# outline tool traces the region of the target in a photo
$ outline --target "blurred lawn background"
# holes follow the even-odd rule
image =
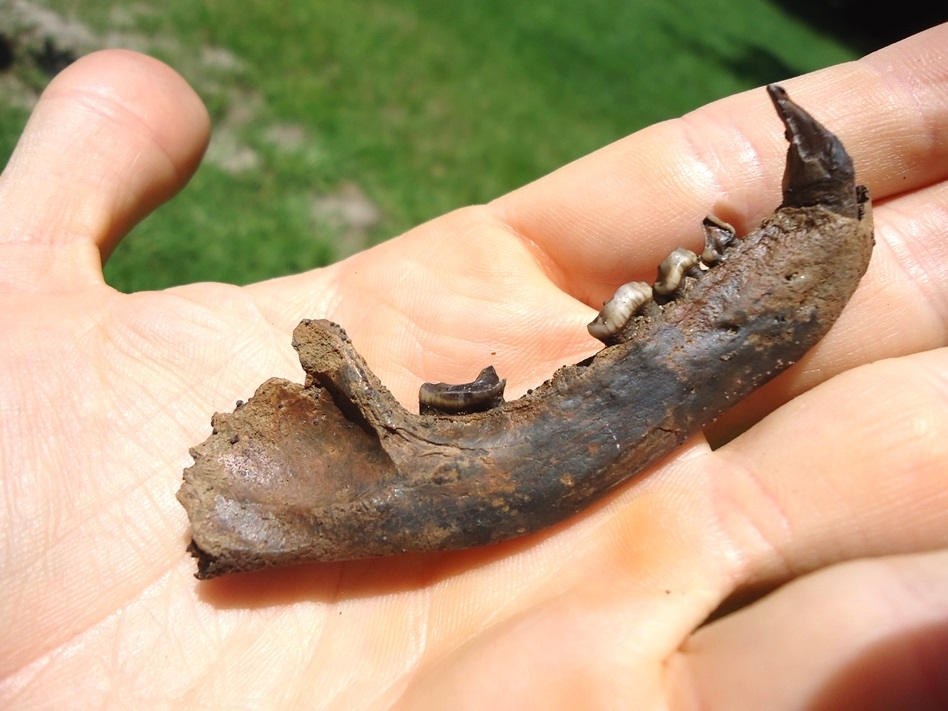
[[[108,283],[125,292],[211,279],[241,284],[321,266],[459,206],[487,201],[646,125],[681,114],[722,96],[854,58],[887,41],[846,21],[845,7],[833,23],[815,2],[807,14],[797,4],[750,0],[545,0],[541,2],[405,0],[263,0],[238,3],[222,0],[168,0],[154,5],[103,0],[0,0],[7,5],[7,27],[2,27],[10,56],[0,89],[0,157],[5,163],[28,115],[30,102],[48,79],[40,70],[11,60],[31,56],[55,67],[57,59],[111,45],[142,50],[169,63],[190,81],[210,108],[215,132],[207,158],[188,188],[140,225],[118,248],[105,268]]]

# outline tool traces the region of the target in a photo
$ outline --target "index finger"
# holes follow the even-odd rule
[[[700,221],[709,211],[730,222],[742,233],[752,229],[779,204],[786,145],[781,124],[763,90],[757,89],[717,101],[685,116],[648,127],[493,202],[491,206],[513,230],[532,242],[564,275],[563,288],[590,305],[595,305],[644,268],[650,273],[669,250],[686,242],[694,246],[700,244]],[[945,179],[948,171],[948,65],[944,51],[948,30],[948,23],[854,62],[825,69],[784,83],[794,100],[840,137],[856,163],[858,181],[869,186],[875,201]]]

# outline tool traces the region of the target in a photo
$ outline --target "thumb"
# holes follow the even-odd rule
[[[0,261],[0,284],[31,291],[102,281],[101,265],[122,237],[146,215],[181,189],[196,169],[208,141],[209,117],[200,99],[178,74],[155,59],[129,51],[109,50],[85,56],[58,75],[42,95],[0,180],[0,248],[5,256]]]

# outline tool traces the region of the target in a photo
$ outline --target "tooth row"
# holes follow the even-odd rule
[[[690,250],[683,248],[676,248],[658,267],[658,278],[651,287],[645,282],[631,282],[620,286],[611,299],[605,302],[599,314],[587,327],[590,334],[608,345],[614,341],[613,337],[625,328],[631,319],[657,295],[663,297],[671,296],[678,290],[687,274],[696,276],[713,265],[723,260],[725,251],[735,240],[735,230],[731,225],[709,214],[702,223],[705,234],[705,247],[700,257]]]

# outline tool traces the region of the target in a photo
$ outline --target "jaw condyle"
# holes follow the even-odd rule
[[[368,367],[340,326],[324,320],[304,320],[294,331],[294,344],[307,377],[303,385],[271,378],[233,412],[214,414],[212,436],[191,451],[196,463],[187,469],[178,496],[190,519],[199,578],[309,561],[345,560],[415,551],[470,548],[529,534],[567,518],[667,454],[745,396],[802,357],[833,325],[867,268],[873,245],[871,210],[867,189],[855,184],[853,164],[839,140],[788,98],[780,86],[767,87],[790,141],[781,206],[752,233],[736,239],[732,227],[711,216],[705,222],[706,245],[702,255],[678,249],[662,264],[655,285],[637,281],[621,287],[588,329],[607,345],[592,358],[560,369],[549,380],[518,400],[503,401],[503,381],[488,367],[471,383],[422,385],[420,414],[410,413],[399,404]]]

